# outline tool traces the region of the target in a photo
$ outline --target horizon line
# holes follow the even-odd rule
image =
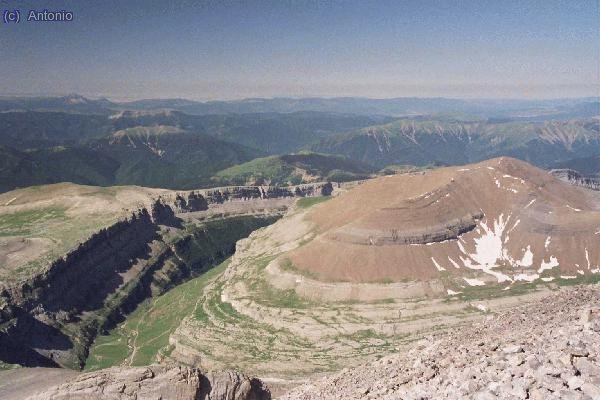
[[[50,93],[0,93],[0,99],[4,99],[17,98],[22,99],[45,98],[56,98],[79,97],[94,101],[105,100],[116,103],[123,103],[143,101],[167,101],[172,100],[186,101],[205,104],[222,102],[227,103],[248,101],[255,100],[308,100],[312,99],[333,100],[345,99],[378,100],[416,99],[429,100],[439,99],[448,100],[475,101],[531,101],[576,100],[593,99],[600,100],[600,89],[598,94],[573,96],[566,95],[562,97],[557,97],[553,96],[549,97],[507,97],[433,96],[395,96],[387,97],[340,95],[336,96],[316,95],[300,96],[288,95],[266,96],[262,97],[258,96],[234,98],[204,99],[196,99],[189,97],[168,96],[160,97],[128,97],[97,94],[81,94],[76,92]]]

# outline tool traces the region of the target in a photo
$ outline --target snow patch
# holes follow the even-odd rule
[[[485,282],[482,281],[478,279],[474,279],[468,278],[463,277],[463,278],[468,285],[473,286],[485,286]]]
[[[451,296],[460,294],[461,293],[463,292],[461,291],[454,291],[450,289],[447,289],[447,294]]]
[[[438,264],[438,262],[433,258],[435,257],[431,257],[431,259],[433,262],[438,271],[445,271],[445,268],[444,268]]]
[[[538,270],[538,273],[542,273],[545,270],[549,270],[560,265],[556,257],[552,256],[551,256],[549,262],[544,262],[546,261],[542,260],[540,267]]]
[[[502,251],[502,235],[510,218],[510,216],[504,221],[504,214],[500,214],[498,220],[494,220],[492,228],[490,227],[483,221],[480,225],[484,232],[484,234],[479,238],[475,238],[475,254],[468,254],[474,261],[483,266],[495,266],[497,260],[502,259],[503,252]]]
[[[575,208],[569,205],[566,205],[566,207],[570,208],[572,210],[577,212],[581,212],[583,210],[576,208]]]
[[[547,251],[551,242],[551,236],[548,236],[545,241],[544,246]]]
[[[514,279],[517,281],[524,281],[531,282],[539,278],[539,275],[537,274],[526,274],[522,273],[514,276]]]
[[[550,282],[554,280],[556,278],[552,277],[544,277],[540,279],[545,282]]]
[[[450,262],[456,269],[460,269],[460,267],[449,255],[448,258]]]
[[[585,250],[585,256],[586,256],[588,271],[591,267],[591,265],[589,257],[588,249],[586,247]]]
[[[532,205],[536,200],[537,199],[534,199],[530,201],[524,208],[526,209]]]
[[[473,306],[476,306],[474,307],[483,312],[487,312],[488,310],[488,308],[484,305],[482,304],[478,304]],[[473,304],[471,304],[472,306],[474,305]]]
[[[561,274],[560,278],[565,279],[576,279],[577,277],[578,276],[562,275]]]
[[[516,261],[516,264],[522,267],[530,267],[533,263],[533,258],[534,254],[531,250],[531,246],[529,244],[521,260]]]
[[[489,227],[486,222],[480,222],[479,226],[483,230],[483,234],[478,238],[474,238],[475,246],[475,253],[469,254],[461,243],[457,242],[460,250],[466,257],[459,257],[465,267],[468,268],[478,270],[496,277],[499,283],[513,280],[508,276],[492,269],[498,266],[496,261],[505,259],[502,240],[502,236],[510,219],[510,215],[504,220],[504,214],[500,214],[499,218],[493,221],[493,225]]]

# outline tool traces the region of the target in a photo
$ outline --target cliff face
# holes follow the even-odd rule
[[[574,185],[584,187],[593,190],[600,190],[600,181],[599,179],[583,175],[577,171],[570,169],[556,169],[549,171],[553,176],[557,177],[562,180],[570,183]]]
[[[441,242],[448,240],[457,239],[459,236],[476,228],[477,224],[484,216],[482,212],[476,212],[460,218],[457,218],[424,228],[406,230],[400,229],[391,229],[383,230],[369,229],[347,228],[339,229],[327,236],[332,240],[339,241],[355,244],[370,245],[399,245],[422,244]]]
[[[150,244],[159,238],[156,225],[152,220],[147,210],[143,209],[126,219],[96,233],[65,256],[51,263],[44,272],[27,280],[16,286],[4,288],[1,294],[4,305],[1,316],[0,342],[4,345],[0,351],[0,359],[25,365],[54,365],[79,366],[86,344],[101,320],[106,317],[103,311],[108,308],[108,302],[129,285],[135,275],[131,271],[133,260],[148,258],[152,250]]]
[[[174,211],[179,213],[201,211],[208,209],[208,203],[204,197],[200,194],[193,191],[185,195],[178,194],[174,202],[173,207]]]
[[[102,229],[65,256],[51,263],[45,272],[30,279],[15,287],[5,288],[2,293],[3,297],[10,298],[9,304],[28,312],[33,310],[55,312],[69,310],[76,312],[85,311],[78,304],[86,303],[91,307],[98,306],[98,298],[103,298],[105,293],[111,291],[122,282],[115,281],[114,277],[109,276],[116,272],[122,272],[127,269],[132,257],[143,257],[148,251],[148,243],[158,238],[157,228],[146,209],[142,209],[130,218],[116,223],[108,228]],[[112,268],[103,268],[110,264]]]
[[[162,199],[158,199],[148,210],[141,209],[125,220],[120,221],[94,234],[65,256],[53,262],[41,273],[16,285],[0,287],[0,361],[27,366],[61,366],[80,369],[85,361],[89,347],[98,333],[110,328],[146,298],[159,294],[176,284],[211,267],[233,253],[236,241],[248,235],[255,229],[272,222],[274,217],[239,217],[227,222],[215,221],[194,229],[192,224],[184,230],[181,221]],[[207,201],[198,193],[185,199],[185,206],[189,211],[207,207]]]
[[[289,197],[301,197],[330,196],[334,188],[330,182],[325,183],[319,183],[302,185],[285,187],[265,186],[236,186],[205,190],[204,195],[208,204],[223,203],[227,201],[236,200],[267,199]]]

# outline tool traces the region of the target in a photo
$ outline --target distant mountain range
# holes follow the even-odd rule
[[[186,189],[244,182],[299,183],[318,179],[345,180],[364,177],[385,167],[403,165],[422,166],[463,164],[500,156],[512,156],[543,167],[576,169],[585,175],[597,175],[600,150],[599,102],[597,98],[535,101],[491,100],[419,99],[411,98],[378,100],[354,98],[320,99],[252,99],[239,101],[202,103],[186,100],[146,100],[127,103],[115,103],[105,99],[97,100],[72,95],[52,98],[0,98],[0,191],[31,185],[67,181],[83,184],[100,185],[132,184],[175,189]],[[393,115],[427,113],[432,115],[401,117]]]
[[[316,112],[274,113],[216,115],[190,115],[175,111],[140,112],[125,111],[110,115],[84,114],[74,114],[62,112],[48,112],[29,111],[25,112],[8,112],[0,113],[0,144],[20,149],[45,147],[60,144],[80,144],[92,139],[98,139],[110,135],[119,130],[141,126],[174,126],[193,133],[210,135],[219,139],[253,148],[267,154],[280,154],[294,151],[305,145],[336,133],[393,121],[392,117],[370,116]]]
[[[282,114],[259,114],[192,116],[177,112],[122,112],[112,115],[27,111],[0,113],[0,190],[5,191],[18,187],[65,181],[94,185],[107,185],[130,184],[178,189],[198,188],[213,184],[211,177],[220,170],[267,155],[293,152],[319,139],[341,132],[393,120],[387,117],[373,117],[313,112]]]
[[[563,168],[575,170],[586,176],[595,177],[600,179],[600,154],[596,154],[588,157],[583,157],[555,163],[553,166],[555,168]]]
[[[117,110],[147,111],[152,110],[173,110],[194,115],[263,113],[287,113],[303,111],[313,111],[367,115],[409,116],[414,115],[453,114],[468,115],[472,117],[487,118],[545,119],[586,117],[600,114],[600,98],[596,97],[548,100],[503,100],[481,99],[417,98],[406,97],[385,99],[375,99],[355,97],[321,98],[260,98],[226,101],[211,101],[203,102],[181,99],[150,99],[116,103],[106,99],[91,99],[74,94],[62,97],[0,97],[0,111],[28,110],[33,111],[56,111],[107,114]]]
[[[500,156],[510,156],[524,160],[539,166],[546,167],[575,158],[592,156],[600,154],[600,125],[596,119],[580,119],[564,121],[538,122],[473,122],[451,121],[428,119],[402,119],[387,124],[370,127],[326,138],[309,146],[310,150],[323,153],[338,154],[382,168],[390,164],[406,164],[422,166],[434,163],[445,165],[453,165],[464,164]]]

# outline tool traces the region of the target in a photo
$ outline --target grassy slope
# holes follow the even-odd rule
[[[56,184],[53,185],[34,186],[5,193],[0,195],[0,243],[19,241],[27,242],[32,239],[44,241],[45,245],[42,251],[36,250],[32,257],[24,258],[25,262],[17,262],[16,267],[8,269],[5,265],[0,265],[0,282],[9,283],[30,275],[58,257],[63,255],[101,228],[109,226],[117,220],[130,214],[126,209],[137,209],[139,203],[169,191],[130,187],[95,187],[70,184]],[[0,246],[0,258],[4,249]],[[18,256],[19,252],[11,255]]]
[[[333,197],[329,196],[321,196],[319,197],[307,197],[299,199],[296,204],[299,208],[303,209],[308,208],[314,205],[331,199]]]
[[[201,296],[203,287],[225,270],[228,261],[222,261],[234,251],[237,240],[247,236],[254,230],[274,222],[278,217],[263,217],[242,216],[219,220],[209,221],[200,225],[187,225],[185,231],[180,233],[173,245],[177,254],[172,262],[182,262],[201,275],[171,289],[161,296],[146,300],[127,316],[126,320],[106,335],[98,337],[90,351],[85,369],[97,369],[122,363],[126,358],[129,365],[146,365],[151,363],[160,351],[170,351],[167,347],[169,335],[177,328],[184,317],[191,314],[197,301]]]
[[[205,285],[221,274],[228,264],[228,260],[198,277],[176,287],[156,298],[147,300],[128,316],[126,321],[111,331],[106,335],[98,337],[90,351],[85,370],[95,370],[125,363],[129,365],[147,365],[153,362],[159,351],[168,351],[168,337],[179,325],[183,317],[192,313]],[[135,348],[135,355],[130,359],[133,353]]]
[[[314,153],[300,153],[287,155],[260,158],[222,170],[213,177],[213,181],[219,184],[226,185],[260,184],[283,185],[289,185],[305,183],[309,181],[322,181],[326,180],[343,181],[363,179],[369,176],[373,170],[370,166],[339,156]]]

